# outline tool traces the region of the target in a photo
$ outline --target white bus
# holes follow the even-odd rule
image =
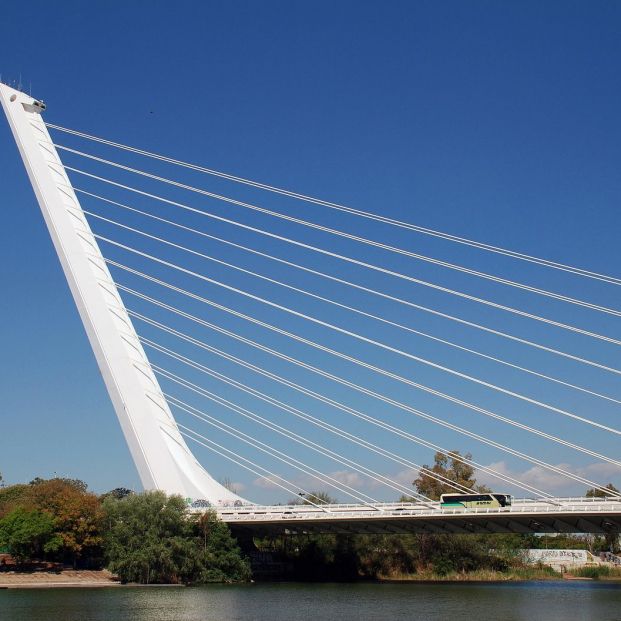
[[[468,494],[451,493],[447,494],[442,494],[440,500],[441,508],[498,508],[511,506],[512,502],[512,496],[507,494],[489,493],[476,493]]]

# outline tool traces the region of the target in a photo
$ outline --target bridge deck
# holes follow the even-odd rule
[[[325,505],[320,508],[307,505],[222,507],[217,509],[219,515],[235,532],[262,535],[285,533],[399,534],[416,533],[455,534],[488,533],[596,533],[621,532],[621,499],[557,498],[546,501],[521,500],[506,508],[443,509],[436,503],[391,503],[367,505]]]

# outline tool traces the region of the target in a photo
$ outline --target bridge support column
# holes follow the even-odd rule
[[[157,489],[195,499],[205,499],[215,504],[242,500],[214,480],[200,465],[186,444],[171,413],[86,218],[41,116],[46,105],[21,92],[0,83],[0,98],[56,250],[141,480],[145,489]]]

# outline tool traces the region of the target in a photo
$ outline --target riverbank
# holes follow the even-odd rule
[[[479,570],[468,572],[452,572],[441,574],[430,571],[422,571],[414,573],[394,573],[378,576],[380,582],[396,583],[409,582],[437,583],[446,582],[476,582],[480,583],[491,582],[545,581],[563,580],[562,574],[548,568],[525,568],[508,571]]]
[[[526,567],[512,569],[508,571],[479,570],[468,572],[452,572],[444,574],[439,574],[428,571],[423,571],[411,574],[399,573],[378,576],[378,582],[395,583],[415,582],[430,583],[447,583],[469,582],[482,583],[513,582],[583,580],[614,582],[621,583],[621,570],[596,567],[580,568],[563,574],[548,567]]]
[[[361,580],[360,583],[369,582],[392,584],[415,583],[427,584],[476,583],[480,584],[493,583],[587,581],[621,583],[621,572],[598,572],[596,568],[585,568],[569,573],[562,574],[546,567],[539,568],[519,568],[504,572],[488,570],[481,570],[469,572],[453,572],[442,574],[426,571],[409,574],[399,573],[378,576],[375,580]],[[27,572],[11,571],[0,572],[0,589],[75,588],[117,587],[122,586],[184,586],[182,585],[138,585],[134,583],[122,585],[116,576],[107,570],[74,570],[66,569],[61,571],[49,570],[42,570]],[[281,580],[261,580],[260,584],[281,583]]]
[[[0,589],[24,588],[87,587],[115,587],[121,585],[117,577],[107,570],[65,570],[61,571],[37,571],[29,572],[7,571],[0,573]]]

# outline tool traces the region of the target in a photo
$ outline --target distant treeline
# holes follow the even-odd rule
[[[588,549],[595,553],[608,549],[604,536],[586,536],[563,535],[546,537],[524,534],[457,535],[451,534],[413,534],[409,535],[337,535],[285,536],[254,540],[260,551],[273,553],[273,560],[282,563],[284,577],[296,580],[320,581],[368,579],[400,579],[408,576],[435,579],[453,575],[464,575],[483,572],[491,572],[529,576],[520,550],[529,548]]]

